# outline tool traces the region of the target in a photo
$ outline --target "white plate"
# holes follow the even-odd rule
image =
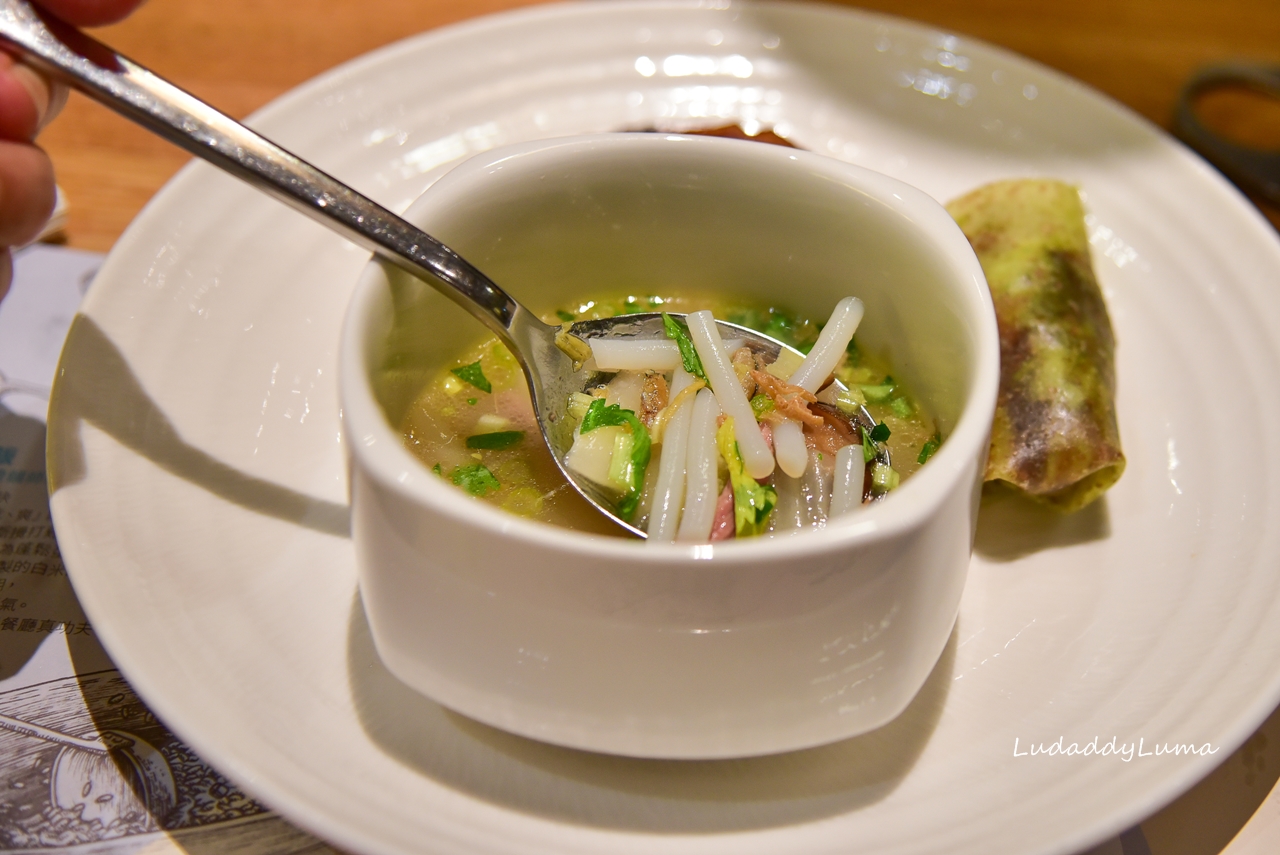
[[[97,279],[65,351],[50,426],[56,528],[83,605],[117,663],[158,714],[206,757],[297,823],[353,851],[467,853],[831,852],[1068,853],[1115,833],[1171,799],[1229,754],[1280,700],[1279,465],[1272,431],[1280,421],[1280,307],[1274,289],[1280,246],[1272,229],[1214,173],[1154,128],[1074,82],[983,44],[901,21],[813,5],[609,3],[543,7],[425,34],[341,67],[272,104],[252,124],[388,205],[403,208],[452,160],[501,142],[615,128],[729,121],[775,125],[799,144],[896,175],[943,200],[994,178],[1044,173],[1078,182],[1086,193],[1098,269],[1118,332],[1121,428],[1130,469],[1104,502],[1061,520],[996,500],[983,508],[976,555],[953,642],[920,697],[896,723],[863,738],[798,754],[721,764],[640,762],[574,753],[507,736],[449,714],[396,683],[373,657],[355,585],[334,379],[339,320],[365,253],[202,164],[185,169],[128,229]],[[1070,742],[1208,743],[1214,756],[1013,756],[1061,737]]]

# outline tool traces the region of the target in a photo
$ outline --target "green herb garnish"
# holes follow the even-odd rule
[[[497,450],[509,448],[520,442],[526,436],[524,431],[514,430],[510,431],[500,431],[474,435],[467,437],[465,446],[470,449],[476,449]]]
[[[479,359],[476,362],[451,369],[451,373],[467,383],[487,393],[492,392],[492,386],[484,374]]]
[[[761,484],[747,474],[734,433],[734,419],[728,416],[716,432],[717,445],[727,464],[729,478],[734,499],[735,531],[737,537],[757,536],[764,532],[769,515],[778,500],[775,487]]]
[[[432,468],[432,472],[439,476],[442,475],[442,468],[440,463],[436,463]]]
[[[468,404],[473,406],[478,403],[478,399],[474,398],[468,398],[467,401]]]
[[[675,341],[680,351],[684,369],[693,376],[697,377],[710,385],[698,354],[685,325],[667,313],[662,313],[664,330],[669,338]]]
[[[500,483],[490,470],[482,464],[478,463],[459,467],[452,472],[451,479],[454,484],[461,487],[473,496],[483,496],[488,492],[500,489]]]
[[[563,310],[557,310],[555,313],[560,320],[564,322],[572,322],[577,318],[573,313]]]
[[[891,434],[890,430],[887,425],[882,422],[869,431],[860,426],[863,442],[863,452],[864,464],[876,458],[879,444],[885,442]]]
[[[941,444],[940,432],[935,432],[934,436],[927,440],[923,445],[917,459],[918,464],[924,464],[937,450]]]
[[[629,456],[631,465],[627,480],[628,490],[618,504],[617,511],[620,518],[630,522],[637,508],[644,482],[645,472],[649,463],[651,442],[648,430],[633,411],[621,408],[619,404],[607,404],[603,398],[597,398],[592,401],[582,419],[580,433],[587,433],[600,427],[615,426],[629,427],[632,434],[632,445]]]
[[[769,396],[765,394],[757,394],[750,400],[750,404],[756,419],[758,421],[767,413],[774,410],[776,405],[773,399]]]

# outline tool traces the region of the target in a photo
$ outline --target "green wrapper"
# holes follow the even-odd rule
[[[1115,413],[1114,338],[1106,307],[1092,269],[1081,204],[1075,187],[1053,180],[1028,179],[998,182],[979,188],[946,206],[969,240],[984,270],[994,301],[1001,343],[1001,379],[986,479],[1004,481],[1030,497],[1069,512],[1088,505],[1119,479],[1125,467]]]

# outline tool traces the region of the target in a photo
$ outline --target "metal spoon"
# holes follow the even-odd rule
[[[659,315],[636,315],[557,326],[546,324],[449,247],[352,189],[174,85],[25,0],[0,0],[0,46],[15,52],[44,73],[80,91],[145,128],[274,197],[441,291],[486,325],[516,355],[525,373],[540,431],[565,477],[590,503],[632,533],[645,538],[645,532],[617,516],[611,495],[565,468],[564,460],[573,439],[573,420],[565,418],[570,394],[599,383],[601,375],[581,370],[587,339],[604,336],[663,337]],[[718,321],[724,339],[738,338],[751,341],[762,351],[776,356],[782,344],[755,331]]]

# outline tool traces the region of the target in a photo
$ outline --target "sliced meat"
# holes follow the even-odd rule
[[[825,422],[816,426],[804,425],[804,433],[807,444],[819,452],[832,458],[839,449],[850,444],[838,430]]]
[[[838,433],[843,441],[840,445],[862,444],[860,429],[854,419],[835,406],[821,402],[817,402],[810,405],[809,410],[821,417],[824,423]]]
[[[734,537],[736,532],[736,526],[734,510],[734,500],[731,485],[726,484],[717,501],[710,539],[713,542],[728,539]]]

